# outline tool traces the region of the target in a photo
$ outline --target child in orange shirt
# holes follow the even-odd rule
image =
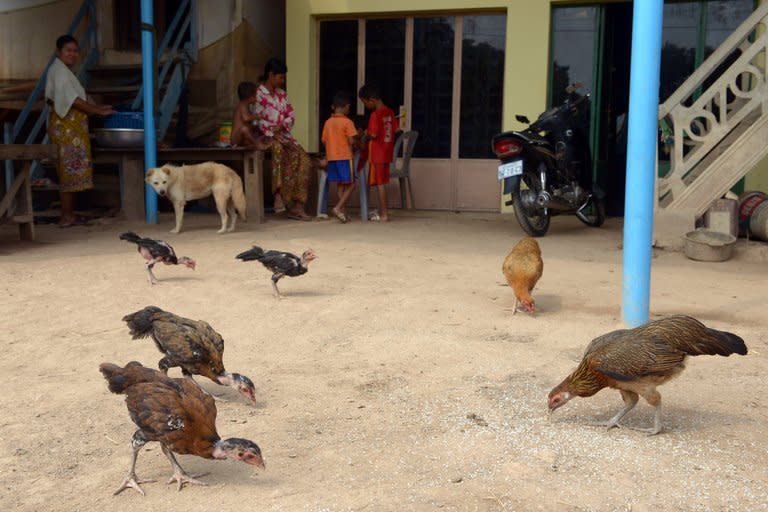
[[[333,114],[324,124],[321,139],[325,146],[327,163],[326,171],[328,181],[338,183],[338,202],[332,210],[333,214],[344,224],[348,221],[344,208],[347,200],[354,189],[354,178],[352,145],[357,134],[354,124],[347,116],[349,112],[351,101],[349,95],[339,91],[334,97],[332,106]]]
[[[393,155],[395,133],[399,128],[393,111],[382,102],[378,88],[371,84],[367,84],[360,88],[358,95],[365,107],[373,111],[370,117],[366,134],[369,144],[369,174],[368,185],[378,187],[379,220],[386,223],[389,219],[388,215],[386,187],[389,182],[389,173]],[[371,220],[377,220],[374,216]]]

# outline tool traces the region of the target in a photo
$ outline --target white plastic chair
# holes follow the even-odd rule
[[[410,162],[416,141],[419,135],[419,131],[407,131],[401,133],[395,143],[393,151],[393,159],[390,169],[390,179],[398,179],[401,197],[401,208],[406,208],[406,195],[405,186],[407,182],[408,195],[410,202],[410,209],[414,209],[414,204],[412,188],[410,178]]]

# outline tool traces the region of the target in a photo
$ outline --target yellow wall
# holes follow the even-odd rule
[[[289,68],[287,84],[290,101],[297,112],[297,120],[292,134],[311,151],[317,149],[316,88],[317,66],[316,57],[317,25],[312,17],[329,17],[343,15],[410,15],[434,12],[463,12],[481,10],[503,11],[507,13],[507,32],[503,114],[502,123],[505,130],[515,127],[514,112],[526,112],[533,117],[546,107],[550,6],[547,0],[469,0],[286,0],[287,63]]]

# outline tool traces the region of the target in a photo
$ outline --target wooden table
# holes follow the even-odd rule
[[[20,160],[25,162],[20,171],[14,171],[16,177],[0,202],[0,218],[8,211],[8,216],[19,225],[20,239],[25,240],[34,240],[35,236],[30,174],[32,161],[42,159],[57,160],[56,146],[52,145],[32,144],[28,145],[2,144],[0,148],[0,160]]]
[[[158,165],[165,163],[184,164],[211,161],[224,163],[236,161],[242,162],[246,202],[246,213],[248,220],[257,220],[260,224],[264,219],[263,188],[263,152],[244,148],[227,148],[205,147],[203,148],[168,148],[158,149],[157,154]],[[144,152],[142,148],[104,148],[94,147],[92,151],[94,163],[110,163],[117,164],[120,176],[121,198],[121,207],[128,220],[145,220]]]

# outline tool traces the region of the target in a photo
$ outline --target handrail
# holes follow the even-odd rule
[[[183,0],[179,6],[169,26],[157,48],[156,52],[157,64],[161,63],[163,55],[168,51],[169,56],[161,66],[155,86],[159,89],[164,82],[181,46],[181,40],[188,30],[192,37],[194,30],[192,27],[192,23],[194,15],[194,0]],[[143,85],[142,83],[132,104],[132,109],[136,110],[141,108],[143,101]],[[172,42],[171,46],[168,45]]]
[[[755,10],[701,65],[659,108],[659,120],[671,125],[672,131],[670,162],[670,170],[666,176],[659,178],[659,197],[666,207],[680,201],[686,193],[682,193],[695,181],[701,179],[710,180],[707,163],[712,161],[712,150],[744,122],[749,122],[758,114],[768,114],[768,76],[765,59],[768,54],[768,3],[764,3]],[[738,50],[738,57],[712,81],[715,72],[720,70],[722,64]],[[740,178],[735,175],[730,178],[734,183]],[[713,82],[703,89],[704,83],[709,80]]]

